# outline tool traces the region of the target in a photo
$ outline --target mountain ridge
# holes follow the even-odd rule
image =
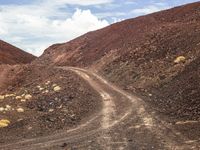
[[[0,40],[0,64],[11,64],[9,65],[17,64],[25,64],[29,63],[35,59],[36,57],[16,47],[2,40]]]

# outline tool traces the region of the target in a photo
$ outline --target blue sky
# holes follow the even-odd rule
[[[8,42],[21,48],[26,51],[38,56],[42,54],[43,50],[52,44],[56,43],[65,42],[70,40],[87,32],[108,26],[108,25],[125,19],[132,18],[166,9],[185,4],[194,2],[198,2],[194,0],[124,0],[31,0],[0,0],[0,38]]]

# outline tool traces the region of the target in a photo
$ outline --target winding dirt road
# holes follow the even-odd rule
[[[180,133],[173,129],[171,125],[161,120],[155,115],[153,111],[149,110],[145,105],[142,100],[136,97],[129,94],[117,87],[113,85],[94,72],[83,69],[71,67],[63,67],[59,69],[69,70],[73,71],[84,79],[101,95],[102,99],[102,108],[100,112],[92,116],[84,123],[73,129],[65,131],[61,133],[45,137],[39,138],[29,139],[15,143],[0,146],[0,149],[5,150],[15,149],[22,150],[57,149],[79,149],[112,150],[124,150],[128,149],[133,150],[154,149],[158,150],[169,149],[179,150],[180,149],[198,149],[198,143],[192,143],[188,144],[189,139],[183,137]]]

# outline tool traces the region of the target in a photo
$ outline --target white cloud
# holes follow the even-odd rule
[[[89,31],[99,29],[110,24],[105,20],[100,19],[96,16],[89,10],[76,9],[74,13],[72,13],[66,10],[65,12],[59,8],[63,8],[63,4],[68,4],[89,5],[100,4],[104,3],[111,2],[111,0],[95,0],[62,0],[58,1],[52,0],[47,0],[40,3],[36,3],[28,5],[6,5],[0,6],[0,35],[2,39],[38,56],[42,54],[43,50],[52,44],[60,42],[64,42],[68,41]]]
[[[95,15],[99,18],[113,17],[119,17],[126,16],[126,13],[122,12],[102,12],[100,13],[96,13]]]
[[[151,5],[144,8],[136,9],[135,9],[131,11],[132,14],[137,15],[144,15],[156,12],[166,9],[168,8],[165,6],[161,6]]]
[[[45,3],[49,2],[48,3],[50,4],[59,5],[67,4],[76,5],[88,6],[89,5],[96,5],[110,3],[114,1],[112,0],[58,0],[60,1],[56,0],[46,0]]]

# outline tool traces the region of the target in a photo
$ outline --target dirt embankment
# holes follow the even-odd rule
[[[12,89],[8,89],[1,93],[0,99],[0,119],[10,121],[6,123],[9,125],[5,128],[0,128],[1,135],[0,140],[3,143],[9,142],[10,140],[15,141],[19,141],[20,139],[38,137],[46,135],[50,135],[53,133],[57,133],[62,130],[72,128],[70,127],[75,127],[91,115],[98,111],[101,106],[101,100],[99,95],[96,91],[91,88],[89,84],[74,73],[70,71],[65,71],[61,69],[52,68],[35,66],[26,66],[22,71],[19,76],[16,77],[16,82],[11,83]],[[1,125],[6,125],[5,124],[0,124]]]

